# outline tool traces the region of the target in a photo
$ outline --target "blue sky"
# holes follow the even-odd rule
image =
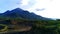
[[[22,9],[25,9],[25,10],[31,7],[31,6],[35,4],[35,2],[31,0],[29,0],[29,3],[28,0],[25,1],[25,0],[0,0],[0,13],[2,13],[8,10],[12,10],[16,8],[22,8]],[[26,3],[28,3],[27,6]],[[24,2],[24,3],[23,3]],[[24,5],[25,4],[25,5]]]
[[[18,4],[22,1],[20,0],[0,0],[0,13],[2,13],[8,10],[11,10],[18,7],[19,5]]]
[[[0,13],[2,13],[8,10],[12,10],[16,8],[20,8],[25,10],[29,10],[27,11],[32,12],[38,15],[40,15],[44,17],[51,18],[59,18],[60,20],[60,15],[59,17],[60,13],[60,0],[0,0]]]

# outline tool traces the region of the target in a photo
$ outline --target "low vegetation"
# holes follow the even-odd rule
[[[30,34],[33,32],[35,34],[60,34],[60,19],[54,20],[31,20],[19,18],[7,18],[3,19],[1,18],[2,21],[8,20],[11,24],[10,25],[21,25],[21,23],[25,25],[23,26],[27,26],[32,27],[32,29],[27,33]],[[7,26],[2,23],[2,25],[0,25],[1,26],[6,26],[4,28],[0,30],[0,31],[4,31],[7,30],[8,26],[8,23]],[[13,27],[17,28],[15,26]],[[25,24],[29,24],[27,25]],[[29,25],[30,24],[30,26]]]

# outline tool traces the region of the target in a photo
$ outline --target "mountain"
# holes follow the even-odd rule
[[[9,17],[13,18],[20,17],[26,19],[37,20],[52,20],[50,18],[46,18],[35,14],[33,13],[31,13],[27,11],[23,10],[19,8],[16,8],[16,9],[9,11],[9,10],[1,14],[1,15],[5,17]]]

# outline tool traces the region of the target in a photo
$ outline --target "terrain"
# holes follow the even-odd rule
[[[60,19],[52,20],[54,19],[47,18],[37,15],[33,13],[31,13],[27,11],[23,10],[19,8],[17,8],[12,10],[8,10],[5,12],[0,14],[0,33],[2,34],[2,33],[6,34],[4,33],[10,34],[14,34],[12,33],[19,34],[60,34],[59,31],[60,33]]]

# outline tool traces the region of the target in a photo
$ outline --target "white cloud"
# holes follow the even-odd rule
[[[21,3],[22,7],[24,5],[28,5],[29,0],[22,0],[22,5]]]
[[[60,0],[35,0],[37,2],[32,6],[29,8],[25,10],[27,10],[31,12],[33,12],[38,15],[40,15],[44,17],[53,18],[60,18],[59,13],[60,15]],[[38,9],[45,8],[45,10],[43,11],[36,11],[37,7]],[[31,0],[33,1],[35,1],[33,0]],[[26,0],[26,1],[27,1],[28,0]]]

